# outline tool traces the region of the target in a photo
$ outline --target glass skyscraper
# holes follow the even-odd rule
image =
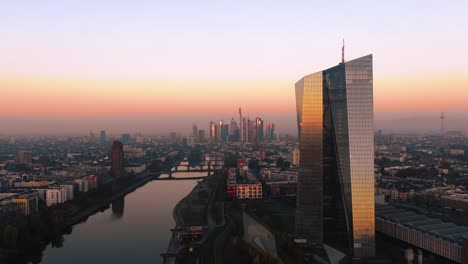
[[[359,257],[375,256],[374,180],[373,117],[373,88],[372,55],[368,55],[304,77],[295,84],[300,154],[299,176],[297,190],[296,237],[304,240],[311,246],[324,243],[348,254]]]

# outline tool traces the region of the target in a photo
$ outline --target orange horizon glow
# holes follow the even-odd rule
[[[75,80],[56,78],[20,77],[0,77],[0,85],[4,99],[0,107],[0,116],[16,118],[57,117],[81,117],[104,116],[176,114],[233,113],[240,106],[251,114],[262,113],[295,113],[294,80],[178,80],[174,81],[164,80],[146,80],[142,81],[120,80]],[[374,107],[376,112],[468,110],[466,102],[468,95],[468,75],[449,76],[445,75],[430,76],[394,76],[374,77]]]

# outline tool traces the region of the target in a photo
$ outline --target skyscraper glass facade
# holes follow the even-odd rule
[[[315,244],[323,242],[354,256],[373,256],[375,252],[374,184],[373,165],[373,99],[372,54],[364,57],[341,64],[327,70],[306,76],[296,83],[296,95],[299,141],[301,154],[300,161],[297,200],[296,227],[296,236],[307,240],[307,244]]]

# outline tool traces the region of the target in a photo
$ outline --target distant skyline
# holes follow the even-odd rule
[[[294,82],[303,75],[336,65],[340,61],[342,38],[346,40],[345,59],[350,60],[372,53],[374,57],[374,91],[376,123],[385,129],[385,120],[396,120],[394,130],[437,130],[437,113],[447,112],[447,128],[468,130],[468,103],[468,36],[467,1],[411,1],[335,3],[300,1],[292,3],[278,1],[234,2],[222,1],[172,2],[140,1],[136,4],[122,1],[5,1],[0,4],[1,26],[0,59],[0,133],[79,133],[103,128],[107,130],[153,132],[182,131],[194,121],[220,117],[226,120],[241,106],[253,116],[258,114],[266,120],[277,123],[279,131],[295,133]]]
[[[0,118],[0,136],[25,135],[88,135],[91,130],[98,136],[101,129],[106,130],[108,136],[119,136],[123,133],[135,133],[140,132],[145,135],[166,134],[173,132],[189,136],[192,132],[192,125],[196,123],[199,129],[204,129],[208,133],[209,122],[223,120],[227,122],[238,116],[234,110],[232,114],[187,114],[183,115],[175,114],[167,114],[163,116],[132,116],[114,117],[68,118]],[[397,117],[395,112],[375,113],[375,130],[381,129],[386,133],[440,133],[440,112],[401,112]],[[296,113],[268,113],[259,115],[268,123],[275,123],[277,132],[283,134],[297,135]],[[468,133],[468,116],[463,112],[445,112],[445,131],[451,131],[456,130]]]

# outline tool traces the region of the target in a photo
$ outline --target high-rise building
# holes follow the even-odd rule
[[[106,132],[105,130],[101,130],[100,133],[100,143],[103,144],[105,143],[107,139],[106,138]]]
[[[206,139],[205,138],[205,130],[199,130],[198,133],[198,139],[200,143],[204,143]]]
[[[198,128],[196,124],[193,124],[192,129],[192,135],[193,139],[195,142],[199,142],[198,133]]]
[[[243,120],[242,111],[240,107],[239,109],[239,126],[240,142],[244,142],[244,129]]]
[[[264,121],[259,117],[258,116],[255,120],[255,126],[256,144],[263,143],[264,141]]]
[[[221,125],[220,126],[220,136],[221,142],[226,142],[228,141],[229,133],[229,125],[227,124],[223,124]]]
[[[243,117],[242,126],[242,132],[241,132],[243,135],[243,142],[250,142],[249,133],[249,125],[250,121],[248,117]]]
[[[233,117],[229,126],[229,141],[232,142],[236,142],[240,141],[240,131],[236,121],[235,121]]]
[[[269,142],[271,142],[275,140],[275,124],[273,123],[267,123],[266,127],[266,140]]]
[[[224,121],[222,120],[219,121],[219,126],[217,128],[217,134],[216,132],[217,139],[217,143],[221,142],[222,140],[222,133]]]
[[[126,143],[128,143],[131,139],[131,135],[129,133],[125,133],[121,135],[121,142],[125,144]]]
[[[215,144],[218,143],[218,127],[215,122],[211,121],[210,124],[210,142],[211,144]]]
[[[374,178],[373,170],[374,162],[373,135],[373,88],[372,55],[345,62],[344,61],[335,67],[306,76],[295,84],[300,154],[300,160],[297,193],[296,226],[296,237],[305,240],[308,245],[324,243],[350,255],[363,257],[375,255]]]
[[[122,142],[118,141],[114,141],[112,145],[111,166],[112,173],[115,178],[121,178],[125,176],[124,165],[124,157],[123,146]]]
[[[97,142],[97,140],[96,136],[93,131],[90,131],[89,135],[88,142],[93,143]]]
[[[32,163],[32,152],[28,150],[22,149],[20,150],[19,150],[15,158],[15,164],[20,165],[25,165],[30,166]]]

